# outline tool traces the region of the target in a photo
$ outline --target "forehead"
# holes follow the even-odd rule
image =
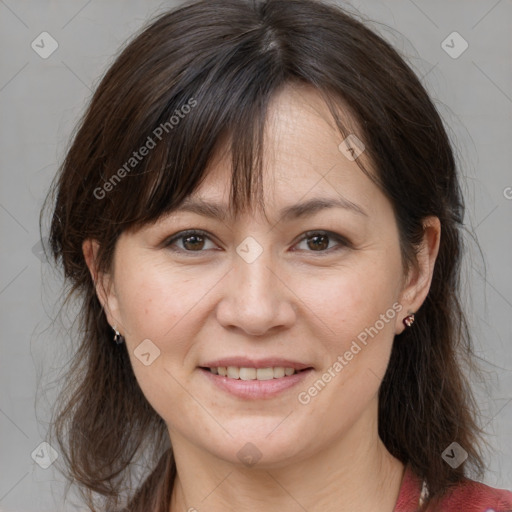
[[[335,203],[349,211],[370,214],[378,205],[378,200],[386,200],[380,190],[353,160],[348,159],[339,147],[343,139],[327,106],[318,92],[312,86],[292,84],[282,89],[273,97],[268,108],[264,136],[263,169],[263,193],[262,202],[265,212],[273,211],[272,216],[279,210],[280,216],[291,218],[314,212],[322,207],[322,203]],[[232,174],[231,157],[225,144],[211,161],[204,180],[196,191],[182,205],[183,211],[194,211],[225,220],[231,216],[229,201]],[[295,209],[282,207],[299,204]],[[349,119],[347,125],[355,125]],[[217,207],[206,203],[215,203]],[[303,207],[304,203],[309,203],[307,207]]]

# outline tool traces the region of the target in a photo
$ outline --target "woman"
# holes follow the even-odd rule
[[[223,1],[192,2],[159,17],[126,47],[99,84],[56,181],[51,234],[52,253],[81,299],[81,340],[52,426],[71,479],[80,484],[91,510],[170,511],[218,510],[319,511],[512,511],[512,494],[468,479],[483,472],[475,405],[458,358],[471,355],[470,337],[458,294],[462,241],[463,205],[453,155],[442,121],[414,73],[385,41],[339,8],[311,0]]]

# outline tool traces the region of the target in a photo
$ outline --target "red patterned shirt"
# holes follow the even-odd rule
[[[446,492],[437,508],[428,507],[427,512],[512,512],[512,492],[505,490],[493,488],[470,479],[466,479]],[[418,476],[414,474],[409,465],[406,465],[405,471],[394,512],[416,512],[428,493],[426,487]]]

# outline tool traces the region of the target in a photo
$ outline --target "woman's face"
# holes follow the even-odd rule
[[[344,439],[360,445],[377,432],[377,392],[387,367],[394,336],[403,330],[402,318],[419,307],[423,297],[403,274],[396,221],[389,200],[339,147],[341,139],[322,100],[309,88],[287,88],[275,97],[269,111],[264,180],[266,219],[259,210],[234,218],[229,217],[230,155],[214,160],[209,175],[190,200],[217,204],[224,220],[190,211],[177,212],[133,234],[123,233],[117,244],[112,273],[105,276],[108,292],[104,299],[109,321],[124,335],[137,381],[150,404],[166,422],[175,451],[187,448],[233,463],[274,467],[309,457]],[[343,205],[305,210],[297,207],[315,199]],[[195,235],[181,233],[186,230],[199,230]],[[303,371],[289,375],[288,367]],[[292,207],[287,216],[281,213]]]

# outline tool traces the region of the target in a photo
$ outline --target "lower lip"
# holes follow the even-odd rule
[[[267,380],[248,380],[248,381],[221,376],[203,368],[198,369],[215,385],[221,389],[235,396],[245,399],[265,399],[274,397],[280,393],[297,385],[303,381],[313,370],[312,368],[307,369],[298,373],[280,378],[275,378]]]

